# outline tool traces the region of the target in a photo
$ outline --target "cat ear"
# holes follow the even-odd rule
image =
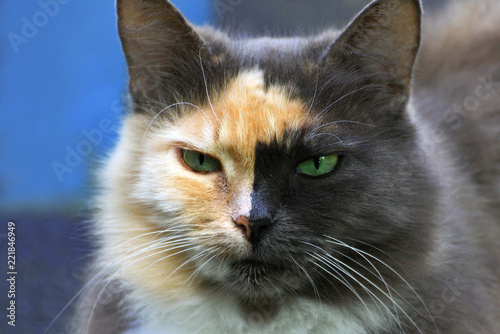
[[[118,0],[117,4],[119,33],[127,60],[130,79],[130,90],[137,109],[142,104],[149,104],[155,101],[172,102],[168,101],[169,95],[173,96],[184,91],[189,91],[189,83],[194,80],[200,71],[200,65],[203,42],[201,38],[193,29],[178,10],[168,0]]]
[[[411,75],[420,43],[421,31],[421,5],[419,0],[376,0],[366,7],[353,21],[334,43],[331,47],[327,55],[326,61],[337,61],[341,59],[350,63],[356,68],[360,68],[366,75],[377,83],[385,85],[391,95],[395,95],[405,103],[408,98],[411,82]]]

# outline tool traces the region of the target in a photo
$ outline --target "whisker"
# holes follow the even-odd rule
[[[315,90],[314,92],[312,101],[309,107],[306,115],[304,118],[304,120],[308,118],[315,102],[317,94],[319,81],[319,73],[317,73],[316,77],[315,86]]]
[[[349,245],[344,243],[341,241],[330,236],[325,235],[326,239],[327,238],[331,240],[325,240],[328,242],[335,243],[350,249],[358,253],[358,254],[362,254],[367,256],[371,258],[380,263],[387,268],[397,276],[414,294],[418,299],[432,320],[437,333],[439,333],[437,326],[430,312],[425,304],[422,299],[416,291],[399,273],[390,266],[383,261],[372,255],[364,251],[358,249]],[[415,327],[416,325],[408,315],[402,310],[401,310],[408,318]],[[410,305],[414,310],[418,312],[414,307]]]
[[[190,106],[200,111],[204,114],[207,119],[209,119],[208,115],[205,112],[202,108],[191,103],[187,102],[178,102],[173,104],[172,104],[164,108],[155,115],[148,124],[142,136],[142,142],[144,141],[145,137],[155,120],[163,114],[163,113],[171,108],[182,105],[185,105]]]
[[[335,121],[320,125],[310,131],[306,138],[309,138],[309,134],[316,132],[325,127],[333,125],[345,123],[352,124],[361,125],[369,127],[375,127],[375,125],[368,124],[355,121],[345,120],[337,120],[339,121]]]
[[[213,247],[208,248],[193,256],[189,259],[185,261],[184,262],[184,263],[179,266],[166,277],[163,281],[163,282],[167,280],[175,273],[180,269],[186,265],[194,261],[205,254],[206,253],[216,248],[217,247],[211,246]]]
[[[342,140],[336,135],[331,133],[321,133],[319,134],[315,134],[314,136],[310,137],[308,137],[309,140],[312,139],[316,138],[320,136],[330,136],[336,138],[344,148],[346,146]],[[350,144],[351,146],[353,145],[351,144]]]
[[[360,301],[366,309],[369,314],[371,319],[375,322],[375,319],[370,309],[363,299],[359,294],[345,278],[339,273],[338,273],[337,269],[341,269],[333,263],[329,261],[325,261],[320,255],[316,253],[312,254],[311,253],[307,253],[308,255],[321,262],[325,264],[331,269],[335,271],[339,276],[336,276],[328,270],[324,268],[315,262],[313,262],[313,263],[339,281],[347,287]],[[338,277],[342,277],[342,280]]]
[[[96,308],[102,295],[106,290],[109,284],[111,283],[118,273],[130,266],[135,264],[145,259],[166,251],[166,249],[162,249],[162,251],[155,253],[147,255],[139,259],[134,260],[134,258],[147,251],[146,249],[141,249],[140,251],[135,253],[127,258],[127,262],[125,263],[116,270],[114,274],[109,277],[107,277],[107,281],[97,296],[88,319],[87,328],[87,333]],[[163,245],[161,245],[161,241],[158,241],[146,248],[156,249],[166,247]]]
[[[185,283],[189,283],[185,290],[185,292],[188,291],[191,285],[194,281],[198,273],[201,272],[202,268],[215,257],[218,255],[217,252],[213,251],[205,255],[204,258],[209,257],[207,256],[213,255],[194,271],[186,281]]]
[[[96,274],[78,291],[55,317],[44,331],[46,333],[75,300],[87,289],[94,283],[96,279],[105,274],[115,263],[113,262],[108,265],[102,269]],[[160,234],[165,231],[155,231],[143,234],[127,240],[112,248],[116,249],[136,239],[144,237],[148,235],[155,234]],[[142,247],[145,245],[140,245],[122,255],[128,254],[126,253],[131,252],[136,248]],[[108,251],[104,254],[109,253]]]
[[[207,81],[205,72],[201,56],[201,52],[200,50],[199,57],[200,67],[202,72],[207,98],[212,111],[215,118],[218,120],[218,118],[216,114],[210,98]]]
[[[428,312],[428,314],[432,319],[432,315],[419,295],[413,287],[394,269],[383,261],[371,254],[351,246],[342,242],[341,241],[330,236],[325,235],[325,237],[331,239],[326,241],[330,242],[332,241],[339,242],[343,245],[342,246],[352,249],[354,251],[360,253],[358,254],[363,254],[371,258],[380,263],[387,268],[397,276],[415,295],[422,304],[427,312]],[[436,328],[437,330],[437,326],[435,323]]]
[[[400,305],[381,289],[375,284],[370,280],[360,273],[348,265],[338,259],[334,257],[330,257],[334,260],[340,265],[348,269],[363,279],[381,293],[387,298],[392,301],[393,305],[399,309],[419,331],[421,333],[422,333],[418,326],[414,322],[412,319]],[[398,324],[398,319],[380,299],[373,292],[368,289],[356,279],[352,275],[348,274],[349,277],[362,286],[365,290],[367,292],[377,300],[388,312],[394,319]]]
[[[343,298],[343,294],[342,296],[337,286],[333,283],[331,279],[325,276],[322,271],[318,270],[321,269],[315,262],[313,259],[311,262],[315,267],[312,268],[312,270],[324,279],[325,279],[325,281],[329,283],[331,286],[337,293],[339,297]],[[337,278],[336,278],[337,280],[339,279]],[[316,268],[317,267],[319,268]]]
[[[97,297],[90,314],[87,326],[87,330],[88,329],[96,307],[102,295],[106,290],[108,286],[113,280],[118,273],[124,269],[141,261],[145,259],[156,255],[160,253],[167,252],[190,245],[190,244],[185,241],[173,241],[167,242],[164,240],[159,240],[148,247],[151,250],[158,249],[162,249],[161,251],[149,254],[139,259],[133,259],[145,252],[149,250],[147,249],[143,249],[127,257],[127,262],[122,265],[116,270],[114,274],[107,278],[107,282],[104,286],[100,291]],[[188,248],[172,254],[170,254],[151,264],[144,268],[141,272],[152,266],[154,264],[169,257],[197,248],[197,245],[192,247]],[[166,247],[168,246],[172,246],[172,244],[178,247]],[[180,244],[180,246],[176,245]]]
[[[374,270],[375,270],[376,274],[374,273],[368,268],[362,264],[358,261],[346,255],[339,251],[335,250],[332,250],[335,252],[347,258],[355,263],[365,270],[379,279],[385,286],[390,300],[393,301],[394,306],[394,310],[397,315],[398,311],[396,306],[394,299],[391,292],[391,289],[384,278],[380,272],[373,263],[362,254],[359,254],[363,259],[369,263]],[[338,244],[339,245],[343,246],[344,245]]]
[[[187,249],[182,249],[184,250],[171,254],[170,254],[157,260],[150,264],[148,266],[141,270],[141,273],[148,269],[152,266],[159,262],[160,262],[168,258],[193,249],[195,249],[199,246],[194,246]],[[158,252],[151,254],[151,256],[152,256],[163,253],[167,251],[170,252],[173,250],[179,249],[188,246],[192,245],[188,243],[177,243],[179,244],[174,244],[175,247],[167,248],[169,249],[164,249]],[[168,245],[171,246],[173,245]]]
[[[315,297],[318,301],[320,303],[320,307],[322,306],[321,303],[321,298],[318,290],[315,283],[314,282],[309,274],[302,265],[301,265],[293,258],[292,254],[289,254],[290,257],[297,267],[305,274],[309,281],[314,291]]]
[[[339,98],[335,101],[322,110],[312,121],[311,123],[315,122],[320,118],[327,112],[329,111],[329,109],[339,102],[348,97],[362,90],[367,89],[373,86],[374,85],[366,85],[364,86],[359,88],[346,94]]]
[[[340,265],[348,269],[356,274],[362,278],[375,288],[387,298],[392,301],[394,306],[400,309],[407,317],[420,332],[420,330],[406,312],[402,308],[401,306],[392,299],[386,293],[370,280],[340,260],[334,257],[327,252],[323,249],[315,245],[305,242],[303,243],[314,247],[325,253],[326,256],[334,261]],[[338,266],[323,257],[320,257],[325,261],[333,265],[343,272],[347,275],[364,289],[375,303],[377,305],[379,305],[375,302],[374,298],[383,306],[394,319],[397,323],[398,320],[385,304],[371,291],[363,284],[360,282],[346,270]]]

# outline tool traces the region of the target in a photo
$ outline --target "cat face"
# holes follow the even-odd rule
[[[330,33],[311,39],[276,39],[232,40],[221,33],[206,29],[195,31],[168,2],[123,0],[119,3],[120,31],[129,66],[134,113],[128,117],[121,144],[112,165],[126,175],[109,186],[125,205],[118,205],[128,218],[130,230],[141,227],[148,232],[139,237],[132,232],[116,231],[118,243],[135,238],[134,242],[146,255],[128,275],[159,298],[172,295],[180,287],[208,287],[249,304],[279,300],[291,294],[313,296],[321,293],[322,299],[348,298],[365,293],[354,274],[375,275],[359,251],[373,254],[386,265],[377,267],[376,274],[397,280],[392,267],[404,268],[411,275],[410,264],[425,260],[426,237],[430,228],[422,223],[430,215],[432,182],[425,168],[408,164],[417,149],[414,143],[415,133],[406,112],[412,68],[419,42],[420,7],[418,1],[375,1],[342,34]],[[140,280],[145,271],[157,279]]]

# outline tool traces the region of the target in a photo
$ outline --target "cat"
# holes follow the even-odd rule
[[[168,0],[117,0],[118,26],[130,76],[131,111],[124,119],[118,143],[102,170],[94,232],[98,248],[76,311],[74,333],[442,333],[500,333],[500,24],[500,5],[494,1],[454,1],[445,12],[427,19],[422,32],[422,8],[419,0],[373,0],[343,31],[329,30],[317,36],[296,38],[236,37],[209,27],[193,27]]]

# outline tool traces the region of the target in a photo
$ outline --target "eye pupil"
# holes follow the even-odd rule
[[[318,157],[319,158],[315,158],[314,161],[314,165],[316,169],[319,169],[320,165],[320,158]]]
[[[200,166],[204,164],[205,159],[205,155],[200,153],[199,156],[199,162]]]

